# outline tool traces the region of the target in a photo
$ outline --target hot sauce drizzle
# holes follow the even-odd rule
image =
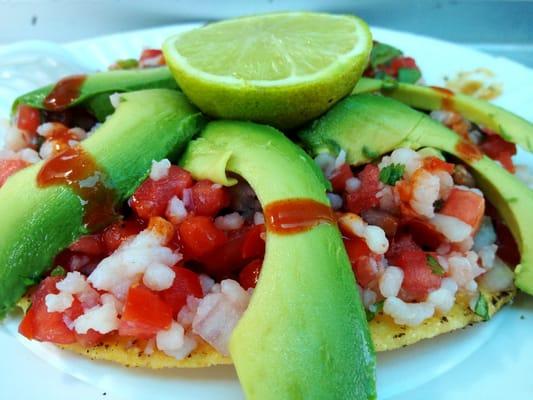
[[[264,213],[267,230],[281,234],[291,234],[306,231],[322,223],[332,224],[336,224],[336,219],[332,210],[328,205],[309,199],[290,199],[284,200],[276,201],[267,205],[264,209]]]
[[[431,86],[429,87],[443,95],[442,100],[442,109],[446,111],[452,111],[454,110],[454,106],[453,102],[454,92],[448,89],[436,86]]]
[[[93,231],[100,227],[107,225],[116,217],[115,206],[115,192],[104,183],[105,178],[104,174],[98,169],[96,164],[92,157],[88,154],[80,147],[76,147],[67,149],[46,161],[37,176],[37,183],[39,187],[46,187],[56,185],[65,185],[69,187],[79,196],[81,203],[84,208],[84,222],[85,226],[89,231]]]
[[[473,143],[462,138],[455,146],[456,151],[458,152],[460,157],[464,160],[470,162],[476,161],[482,158],[483,154],[479,148]]]
[[[44,100],[43,105],[46,110],[53,111],[61,111],[65,109],[69,106],[79,97],[82,84],[83,84],[86,79],[86,75],[74,75],[60,80]]]

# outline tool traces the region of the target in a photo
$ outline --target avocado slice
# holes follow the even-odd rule
[[[84,209],[77,194],[67,186],[55,185],[42,188],[37,185],[37,176],[43,165],[43,161],[12,175],[0,190],[0,294],[0,318],[4,317],[29,286],[38,281],[42,273],[50,267],[54,257],[87,231],[83,223]],[[163,89],[155,89],[124,94],[117,111],[88,139],[81,144],[81,148],[92,157],[98,168],[106,177],[106,184],[114,190],[116,204],[129,197],[148,174],[152,160],[168,157],[176,157],[190,139],[201,129],[203,117],[180,92]]]
[[[519,247],[522,260],[515,270],[515,282],[517,287],[529,294],[533,294],[533,243],[530,239],[533,234],[533,215],[531,208],[533,201],[533,192],[515,177],[489,158],[476,152],[455,133],[427,116],[395,100],[380,96],[366,95],[352,95],[339,103],[309,128],[299,133],[299,138],[312,155],[325,151],[336,152],[342,148],[347,152],[347,162],[356,165],[369,162],[375,157],[390,152],[399,147],[409,147],[415,149],[423,147],[432,147],[459,158],[471,168],[481,189],[487,197],[496,207],[510,228]]]
[[[462,94],[453,92],[447,89],[435,87],[393,82],[367,78],[362,78],[357,84],[353,92],[355,94],[374,92],[379,92],[387,97],[391,97],[415,108],[428,111],[437,110],[456,111],[470,121],[488,128],[500,135],[504,139],[519,145],[531,152],[533,151],[533,124],[522,118],[502,108],[483,100]]]
[[[230,342],[230,351],[246,396],[251,399],[319,399],[332,398],[355,399],[375,399],[375,357],[364,312],[347,256],[337,226],[330,224],[321,224],[303,232],[281,234],[267,229],[267,247],[260,278],[247,310],[235,329]],[[264,209],[277,201],[293,199],[309,199],[329,207],[324,176],[307,154],[274,128],[248,122],[219,121],[209,123],[199,139],[191,142],[180,163],[198,179],[208,178],[225,186],[237,183],[227,172],[237,174],[246,179],[256,193]]]
[[[167,66],[157,68],[131,70],[121,70],[102,72],[91,74],[84,77],[80,76],[84,80],[80,87],[78,96],[70,103],[68,107],[72,107],[82,105],[88,108],[99,121],[104,121],[107,116],[115,111],[109,100],[109,96],[114,93],[120,93],[148,89],[163,88],[161,89],[179,89]],[[28,105],[40,109],[46,109],[44,102],[47,97],[53,90],[56,85],[52,84],[35,90],[21,96],[15,100],[12,109],[14,113],[18,106],[22,104]]]

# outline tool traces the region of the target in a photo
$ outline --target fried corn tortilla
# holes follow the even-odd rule
[[[143,367],[152,369],[171,368],[199,368],[220,365],[228,365],[232,363],[231,358],[224,356],[219,353],[207,343],[200,341],[197,348],[186,358],[182,360],[177,360],[158,350],[144,352],[148,341],[138,340],[132,341],[112,337],[93,347],[85,347],[79,344],[65,345],[60,347],[94,360],[102,360],[115,362],[127,367]],[[410,327],[396,324],[389,316],[379,313],[369,324],[372,337],[376,351],[389,351],[410,345],[422,340],[431,338],[482,321],[481,317],[472,312],[468,305],[468,300],[463,297],[459,297],[450,312],[445,315],[438,315],[426,320],[420,325],[416,327]],[[516,293],[515,289],[493,293],[483,292],[489,304],[489,313],[491,317],[506,304],[512,301]],[[21,308],[27,309],[29,305],[29,299],[25,298],[18,303]]]

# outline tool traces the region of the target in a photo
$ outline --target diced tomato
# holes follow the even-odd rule
[[[130,199],[130,205],[140,218],[147,220],[151,217],[160,216],[164,216],[169,200],[174,196],[182,197],[184,189],[191,187],[194,183],[190,173],[176,166],[171,166],[167,177],[155,181],[149,178],[142,183]]]
[[[444,171],[449,173],[451,174],[454,170],[454,164],[448,163],[442,160],[437,157],[428,157],[424,159],[423,164],[424,169],[428,170],[430,172]]]
[[[160,292],[160,295],[164,302],[172,308],[173,316],[176,317],[179,312],[186,303],[188,295],[198,298],[203,298],[203,292],[198,275],[194,272],[186,268],[179,266],[175,266],[173,269],[175,273],[175,277],[172,285],[170,288]]]
[[[145,224],[142,220],[134,219],[128,219],[113,224],[106,228],[102,234],[102,238],[108,254],[110,254],[116,250],[126,239],[141,232],[145,228]]]
[[[101,341],[106,335],[100,333],[92,329],[89,329],[86,334],[79,334],[75,332],[76,342],[86,347],[93,346],[101,342]],[[74,298],[72,305],[69,309],[65,310],[63,314],[65,319],[63,320],[74,321],[85,312],[81,302],[76,298]]]
[[[32,134],[36,134],[37,129],[41,123],[41,119],[40,110],[27,105],[21,105],[18,107],[17,122],[17,128],[28,133]]]
[[[244,267],[239,274],[239,283],[244,289],[255,288],[262,268],[263,260],[261,259],[256,259],[251,262]]]
[[[211,218],[203,216],[190,216],[181,223],[178,228],[180,242],[183,244],[183,249],[186,256],[190,256],[192,258],[197,258],[207,254],[226,243],[227,239],[223,231],[219,230],[214,224]]]
[[[402,285],[404,299],[410,301],[412,300],[421,301],[425,300],[430,291],[434,290],[440,287],[441,281],[441,277],[433,273],[431,269],[427,264],[426,254],[413,240],[410,235],[401,235],[393,240],[386,256],[390,264],[402,268],[404,272],[404,279]]]
[[[70,246],[69,249],[70,251],[86,254],[92,256],[97,256],[106,254],[106,249],[100,234],[94,234],[92,235],[87,235],[83,236]]]
[[[265,230],[264,225],[259,225],[233,233],[223,245],[214,249],[210,252],[198,259],[201,264],[202,271],[217,280],[221,280],[232,277],[251,260],[255,258],[263,258],[265,249],[265,242],[260,236]]]
[[[363,219],[370,225],[375,225],[381,227],[384,231],[387,237],[393,237],[397,231],[399,223],[398,219],[390,213],[386,211],[375,209],[371,209],[363,212],[362,215]]]
[[[224,208],[229,206],[230,202],[230,197],[226,188],[223,187],[208,180],[200,180],[191,188],[191,209],[196,215],[207,216],[213,216],[215,215]]]
[[[377,278],[377,270],[375,262],[375,257],[363,239],[357,237],[344,239],[344,244],[358,284],[363,287],[367,287],[370,282]]]
[[[122,336],[131,336],[136,338],[145,339],[152,337],[160,330],[168,329],[172,323],[173,313],[172,307],[161,299],[158,294],[154,292],[142,285],[135,285],[130,288],[127,295],[123,312],[119,326],[119,334]]]
[[[26,161],[15,159],[9,159],[7,160],[0,160],[0,187],[2,187],[8,178],[15,173],[29,165]]]
[[[158,49],[147,49],[143,50],[140,57],[139,62],[141,66],[150,66],[165,65],[165,60],[162,51]],[[158,62],[154,65],[152,63],[154,59]]]
[[[488,134],[482,144],[479,147],[486,155],[495,160],[500,162],[506,169],[512,173],[516,172],[515,171],[515,167],[512,160],[512,156],[516,154],[517,150],[515,144],[506,141],[500,136],[496,134]]]
[[[262,223],[262,225],[256,225],[247,231],[245,235],[244,240],[241,251],[241,258],[247,260],[253,258],[263,258],[265,251],[265,241],[262,237],[265,233],[265,227]]]
[[[476,232],[479,227],[485,211],[485,201],[483,197],[471,191],[461,189],[453,188],[439,213],[457,218],[471,226]]]
[[[361,182],[360,188],[356,191],[352,193],[347,193],[345,196],[345,200],[346,208],[351,212],[358,214],[365,210],[375,207],[379,204],[379,200],[376,195],[380,188],[379,177],[379,169],[376,165],[368,164],[364,168],[359,174],[358,177]]]
[[[58,344],[70,344],[76,342],[76,337],[75,332],[69,329],[65,323],[63,318],[63,314],[59,312],[48,312],[45,301],[45,297],[49,294],[56,294],[59,292],[56,287],[56,283],[62,278],[59,277],[48,277],[40,283],[37,289],[32,296],[32,303],[31,307],[26,314],[19,328],[20,333],[29,339],[34,339],[40,341],[46,341]]]
[[[496,208],[491,204],[487,202],[486,214],[491,217],[497,238],[496,243],[498,245],[497,254],[506,264],[513,268],[520,262],[520,253],[516,242],[508,226],[503,221]]]
[[[434,226],[427,221],[419,218],[410,218],[402,222],[402,228],[403,228],[412,235],[413,240],[420,246],[426,247],[435,250],[445,241],[445,237],[441,233],[436,230]]]
[[[383,67],[384,72],[390,76],[397,77],[399,68],[414,69],[419,69],[414,59],[410,57],[404,57],[400,56],[395,58],[391,61],[389,65]]]
[[[345,189],[347,180],[354,177],[353,173],[349,165],[345,163],[335,170],[330,178],[330,181],[332,185],[334,192],[342,193]]]
[[[54,261],[54,265],[58,266],[62,266],[66,271],[71,272],[78,271],[86,276],[90,275],[100,261],[102,257],[100,256],[92,256],[85,254],[74,252],[68,249],[66,249],[59,253],[56,257]]]

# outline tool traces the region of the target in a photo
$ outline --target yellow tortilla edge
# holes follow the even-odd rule
[[[151,351],[145,351],[147,341],[137,340],[129,340],[115,337],[107,339],[95,346],[86,348],[80,344],[63,345],[59,348],[76,353],[93,360],[108,361],[114,362],[127,367],[136,367],[153,369],[172,368],[200,368],[221,365],[228,365],[232,364],[231,358],[218,353],[215,349],[205,342],[200,341],[197,347],[189,356],[182,360],[175,359],[158,350]],[[417,327],[411,327],[395,324],[391,317],[380,313],[369,323],[370,331],[377,352],[388,351],[414,344],[421,340],[427,339],[480,322],[483,319],[470,310],[467,297],[458,297],[455,306],[445,315],[437,315],[425,321]],[[489,313],[491,317],[506,304],[512,301],[516,293],[516,289],[492,293],[483,292],[488,301]],[[27,311],[29,304],[29,298],[24,298],[19,303],[20,307]]]

